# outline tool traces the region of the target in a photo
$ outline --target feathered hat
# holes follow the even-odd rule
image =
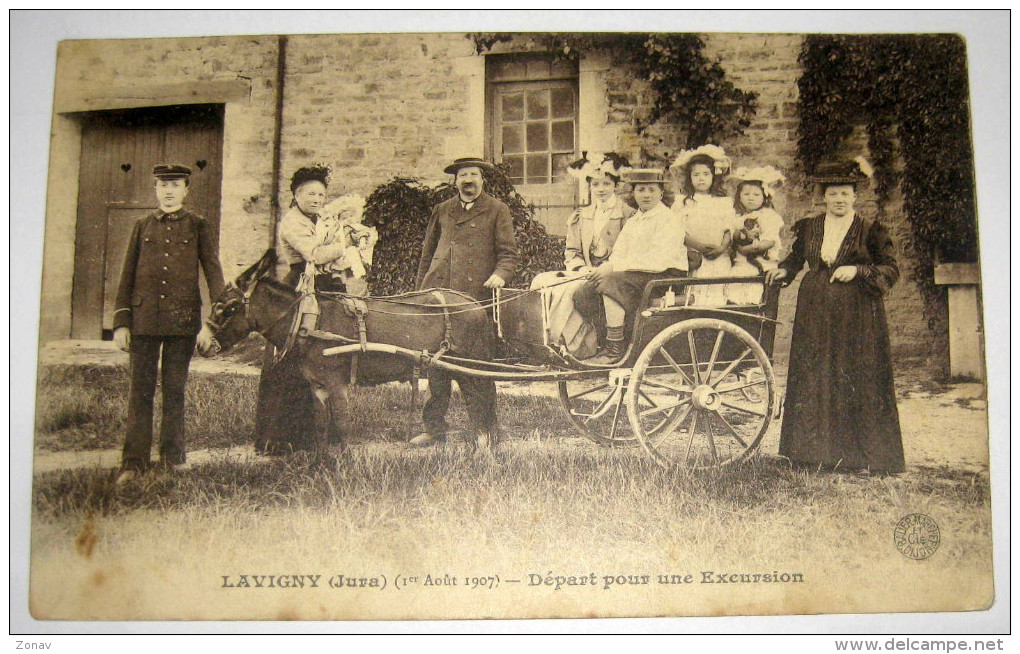
[[[873,174],[873,170],[870,164],[862,157],[858,157],[852,160],[829,161],[818,164],[812,175],[808,176],[807,181],[818,184],[841,184],[864,185],[869,181]]]
[[[741,182],[759,182],[766,197],[772,197],[775,188],[781,185],[785,182],[785,178],[781,172],[772,166],[750,167],[740,167],[735,170],[731,179],[735,179]]]
[[[325,163],[316,163],[312,165],[300,168],[293,173],[290,186],[292,193],[297,191],[300,186],[308,182],[317,181],[328,187],[331,179],[332,167]]]
[[[603,153],[583,151],[581,158],[567,166],[567,173],[579,180],[584,181],[590,178],[595,179],[610,175],[618,179],[631,168],[627,158],[614,152]]]
[[[685,150],[681,152],[671,166],[671,168],[681,168],[687,165],[692,158],[698,155],[704,155],[711,158],[714,162],[714,175],[721,175],[726,174],[730,169],[731,165],[731,161],[722,148],[715,145],[707,144],[692,150]]]

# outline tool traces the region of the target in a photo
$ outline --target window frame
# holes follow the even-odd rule
[[[544,181],[529,181],[534,177],[525,175],[518,183],[530,185],[545,184],[554,184],[566,181],[566,178],[556,179],[553,162],[556,155],[566,155],[570,161],[577,157],[579,133],[579,104],[578,89],[570,78],[551,80],[538,80],[523,82],[504,82],[494,83],[490,107],[491,117],[490,146],[494,161],[499,163],[507,156],[525,156],[542,153],[546,154],[548,166]],[[527,106],[525,101],[523,118],[518,121],[504,121],[503,116],[502,98],[508,95],[520,93],[526,97],[528,92],[539,91],[554,91],[560,89],[571,90],[572,103],[570,114],[559,119],[553,116],[551,102],[548,116],[544,118],[529,120],[527,116]],[[545,150],[528,150],[527,125],[533,122],[540,122],[549,125]],[[506,125],[522,125],[522,150],[510,153],[503,152],[503,132]],[[569,150],[554,147],[552,128],[553,123],[568,120],[572,123],[571,146]]]

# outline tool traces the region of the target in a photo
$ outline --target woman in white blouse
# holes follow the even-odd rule
[[[300,371],[297,357],[287,356],[275,362],[275,348],[267,343],[259,386],[256,410],[255,441],[256,452],[260,454],[279,455],[310,448],[309,438],[314,432],[314,398],[309,384]],[[292,205],[280,221],[278,232],[280,260],[288,266],[282,281],[292,288],[296,288],[308,261],[321,266],[343,258],[345,246],[342,242],[323,245],[315,230],[318,214],[324,208],[331,170],[327,165],[315,165],[297,169],[291,178]],[[316,291],[345,291],[340,278],[320,273],[315,280]]]
[[[318,164],[313,166],[299,168],[292,176],[291,185],[293,200],[290,208],[281,220],[278,230],[280,258],[289,268],[282,281],[292,287],[296,286],[308,262],[323,267],[343,258],[346,244],[341,242],[323,244],[321,236],[315,232],[319,212],[324,208],[331,172],[329,166]],[[316,275],[316,290],[342,292],[346,290],[340,277],[328,275]]]

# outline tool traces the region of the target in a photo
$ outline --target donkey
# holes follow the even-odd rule
[[[342,435],[348,388],[353,381],[367,385],[411,379],[416,362],[407,357],[381,353],[358,353],[356,366],[353,355],[325,355],[324,350],[346,343],[373,342],[432,352],[446,347],[453,356],[489,360],[494,343],[492,324],[484,308],[468,295],[450,290],[410,293],[392,299],[358,298],[363,304],[361,320],[345,301],[345,295],[317,294],[319,313],[317,327],[311,334],[292,336],[302,297],[296,290],[271,278],[276,262],[276,250],[270,249],[254,264],[229,285],[213,303],[210,316],[199,338],[201,354],[207,357],[229,349],[250,333],[258,333],[279,349],[289,346],[288,356],[299,356],[301,373],[311,386],[315,399],[315,432],[311,441],[314,450],[325,450],[331,430]],[[439,304],[454,303],[458,309],[446,310]]]

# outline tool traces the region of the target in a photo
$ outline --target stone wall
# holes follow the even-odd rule
[[[250,81],[250,97],[226,102],[221,211],[221,254],[228,279],[258,257],[275,240],[276,204],[285,209],[290,201],[289,178],[295,168],[314,162],[328,162],[335,168],[331,196],[351,191],[365,195],[394,176],[415,176],[433,184],[446,179],[441,170],[451,158],[485,152],[485,60],[463,34],[359,34],[67,42],[62,44],[57,79],[57,96],[87,93],[106,86],[196,85],[234,79]],[[777,198],[777,208],[789,224],[818,206],[796,162],[800,36],[781,34],[706,34],[705,55],[718,60],[738,87],[758,93],[758,113],[744,135],[721,142],[736,166],[772,164],[785,172],[789,182]],[[655,126],[639,136],[634,126],[652,101],[649,85],[603,54],[595,52],[580,61],[581,112],[579,149],[618,150],[637,163],[659,164],[672,161],[679,149],[681,135],[675,128]],[[73,240],[77,186],[74,115],[56,112],[51,160],[42,331],[45,337],[65,337],[69,324]],[[894,348],[899,355],[928,356],[934,339],[921,316],[921,298],[909,277],[909,260],[904,249],[907,228],[898,201],[887,212],[886,220],[900,249],[904,275],[887,300]],[[797,286],[783,294],[777,358],[786,359]],[[276,130],[277,70],[280,49],[284,50],[281,128]],[[278,175],[274,181],[274,140],[280,139]],[[500,54],[520,50],[521,44],[497,45]],[[859,133],[851,147],[862,152],[867,138]],[[873,196],[863,193],[861,207],[873,208]]]
[[[474,56],[473,44],[461,34],[367,34],[292,36],[288,39],[281,161],[281,203],[290,201],[289,179],[294,169],[312,162],[327,162],[335,168],[329,195],[353,192],[365,195],[394,176],[416,176],[435,182],[446,179],[442,171],[450,156],[480,155],[484,112],[476,125],[471,118],[478,69],[484,74],[484,59]],[[465,59],[474,60],[482,66],[464,67]]]

